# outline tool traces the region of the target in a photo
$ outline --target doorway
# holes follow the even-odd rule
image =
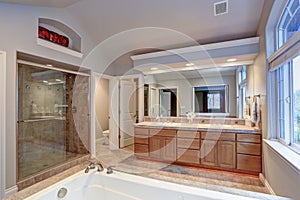
[[[168,117],[171,116],[177,116],[177,88],[170,88],[166,89],[159,89],[160,99],[160,116]]]
[[[110,131],[109,130],[109,107],[110,109],[109,102],[109,79],[107,78],[100,77],[96,77],[95,99],[95,115],[96,119],[95,122],[95,127],[96,141],[101,140],[104,145],[108,145],[109,143],[109,135]]]
[[[138,95],[137,91],[138,85],[138,79],[137,79],[131,78],[133,79],[121,79],[120,82],[120,96],[119,94],[120,101],[119,108],[120,112],[119,125],[120,129],[119,134],[119,148],[123,148],[127,146],[132,145],[134,141],[134,125],[137,121],[138,117]]]
[[[4,196],[5,186],[5,112],[5,102],[6,94],[5,96],[6,80],[6,53],[1,51],[0,51],[0,198],[1,200]]]

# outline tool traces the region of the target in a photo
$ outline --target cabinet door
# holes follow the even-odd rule
[[[150,149],[149,155],[151,158],[160,159],[161,159],[162,155],[162,151],[161,147],[163,146],[162,141],[163,143],[162,137],[158,136],[154,136],[150,138],[150,147],[149,145]]]
[[[235,168],[236,166],[236,153],[235,142],[225,141],[218,141],[218,166],[226,168]]]
[[[135,144],[134,147],[134,151],[136,156],[143,157],[148,157],[149,155],[148,145],[140,144]]]
[[[163,137],[162,140],[162,145],[161,149],[162,155],[161,159],[167,161],[171,161],[175,162],[176,160],[176,155],[177,155],[176,151],[177,147],[176,142],[176,138],[170,137]]]
[[[189,149],[178,148],[177,150],[177,154],[178,158],[177,161],[180,162],[191,164],[189,163],[198,164],[199,164],[200,161],[199,156],[199,150]]]
[[[201,140],[200,156],[201,162],[202,165],[215,166],[217,166],[217,141],[211,140]]]

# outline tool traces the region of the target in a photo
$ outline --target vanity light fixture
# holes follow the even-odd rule
[[[226,62],[234,62],[238,60],[235,58],[231,58],[226,60],[228,61]]]
[[[194,66],[194,63],[188,63],[184,65],[188,66],[186,67]]]
[[[157,67],[153,67],[149,69],[153,71],[155,70],[159,70],[158,69]]]

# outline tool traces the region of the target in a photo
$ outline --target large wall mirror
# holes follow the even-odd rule
[[[170,116],[185,117],[188,112],[195,112],[197,116],[242,117],[245,101],[247,85],[246,66],[232,66],[228,67],[218,67],[185,71],[174,71],[162,73],[156,73],[145,75],[144,103],[145,107],[145,116],[157,117],[158,116]]]

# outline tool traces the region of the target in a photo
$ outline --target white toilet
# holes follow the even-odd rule
[[[108,145],[109,143],[109,130],[105,130],[104,132],[103,130],[104,142],[103,144]]]

